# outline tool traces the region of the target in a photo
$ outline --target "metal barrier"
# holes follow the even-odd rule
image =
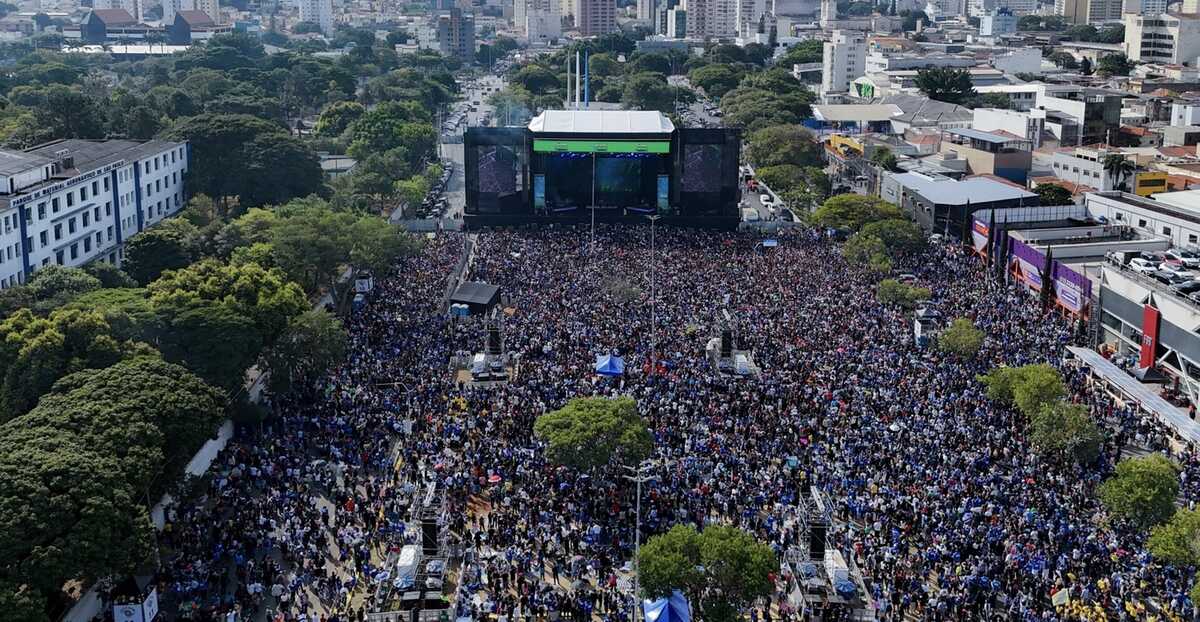
[[[432,218],[428,219],[402,219],[394,222],[400,225],[410,232],[424,233],[442,231],[462,231],[464,226],[464,221],[459,219],[447,218]]]

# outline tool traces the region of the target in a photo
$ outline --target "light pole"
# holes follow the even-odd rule
[[[626,475],[621,477],[636,483],[635,524],[635,552],[633,561],[634,569],[632,596],[633,608],[631,622],[637,622],[638,598],[639,563],[638,558],[640,550],[640,513],[641,487],[643,482],[657,478],[644,472],[653,467],[655,463],[651,460],[645,460],[636,467],[623,466],[626,470],[636,472],[635,476]]]
[[[595,178],[596,172],[596,154],[593,150],[592,157],[591,194],[591,203],[590,207],[591,213],[591,226],[590,239],[589,262],[594,261],[595,249],[595,222],[596,202],[595,198],[596,186]]]

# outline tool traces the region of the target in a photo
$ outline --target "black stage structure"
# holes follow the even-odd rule
[[[741,134],[739,129],[676,129],[669,119],[657,111],[617,111],[569,110],[542,112],[525,128],[469,127],[463,139],[466,193],[465,220],[468,228],[562,222],[572,223],[634,221],[653,214],[662,217],[664,224],[733,228],[738,225],[740,192],[738,181]]]

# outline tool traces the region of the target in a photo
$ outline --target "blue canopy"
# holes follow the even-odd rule
[[[652,601],[648,599],[643,600],[644,618],[646,622],[690,622],[689,603],[679,590],[674,590],[671,597]]]
[[[618,376],[623,374],[625,367],[623,359],[619,356],[607,355],[598,355],[596,359],[595,368],[597,374],[609,376]]]

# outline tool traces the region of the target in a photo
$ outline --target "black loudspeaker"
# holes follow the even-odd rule
[[[810,557],[815,560],[824,558],[826,537],[826,526],[822,525],[810,525],[809,539]]]
[[[486,354],[498,355],[502,353],[501,339],[499,326],[497,322],[493,322],[488,325],[487,347]]]
[[[427,554],[432,554],[437,552],[438,548],[438,527],[436,519],[422,519],[421,523],[422,539],[422,547]]]
[[[721,332],[721,350],[720,354],[722,358],[728,358],[732,356],[733,341],[731,329],[725,328]]]

